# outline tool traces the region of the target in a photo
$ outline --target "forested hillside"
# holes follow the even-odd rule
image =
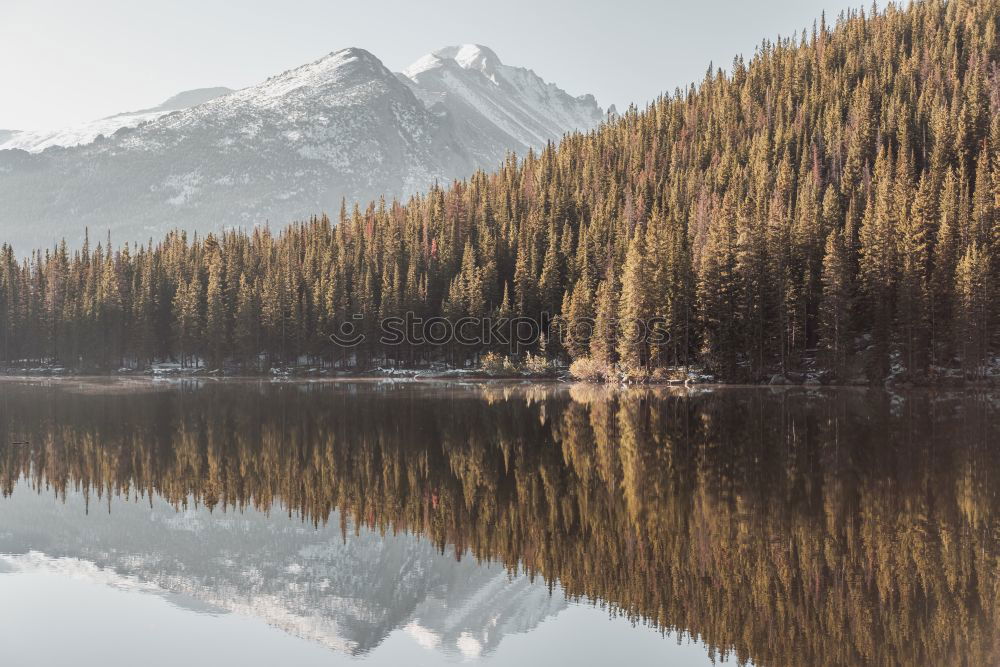
[[[700,364],[728,380],[755,380],[806,367],[828,369],[838,377],[880,380],[893,371],[924,378],[952,365],[979,375],[998,344],[1000,261],[1000,73],[997,69],[1000,0],[927,0],[908,7],[848,13],[797,35],[763,43],[749,63],[737,58],[727,71],[710,68],[701,84],[663,97],[643,111],[633,109],[593,133],[568,135],[560,144],[402,203],[381,203],[292,226],[274,235],[262,229],[189,239],[181,232],[142,247],[99,245],[71,253],[64,247],[37,253],[24,263],[10,246],[0,253],[0,359],[54,359],[72,366],[109,367],[168,358],[257,366],[283,364],[307,354],[316,362],[424,361],[443,355],[454,361],[477,357],[483,347],[382,346],[374,335],[348,355],[327,338],[358,313],[370,329],[382,318],[412,312],[419,316],[522,315],[547,321],[547,336],[533,351],[564,360],[590,358],[592,368],[613,365],[635,377],[671,366]],[[633,322],[658,319],[668,334],[653,341],[625,334]],[[590,340],[559,326],[589,319],[596,321]]]

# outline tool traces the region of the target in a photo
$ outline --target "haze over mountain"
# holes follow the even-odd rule
[[[19,149],[36,153],[53,146],[68,147],[91,143],[102,135],[110,135],[122,128],[135,127],[145,122],[154,120],[168,113],[201,104],[234,91],[224,87],[215,87],[190,90],[175,95],[156,107],[117,114],[85,123],[58,129],[29,131],[7,130],[0,130],[0,150]]]
[[[400,74],[391,73],[376,56],[360,48],[346,48],[242,90],[212,89],[185,92],[156,108],[118,115],[79,127],[48,133],[15,133],[0,145],[0,153],[0,229],[21,255],[33,248],[50,246],[64,236],[72,245],[80,242],[85,225],[97,236],[109,229],[116,241],[145,241],[177,226],[192,232],[270,223],[278,226],[322,212],[337,213],[344,198],[349,202],[405,196],[500,163],[509,151],[522,154],[570,131],[594,129],[606,116],[590,94],[575,98],[527,69],[507,66],[487,47],[468,45],[443,49],[423,57]]]

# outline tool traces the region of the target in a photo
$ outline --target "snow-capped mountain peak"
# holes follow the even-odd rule
[[[446,47],[425,55],[403,70],[403,74],[410,79],[416,81],[421,73],[431,70],[450,67],[479,72],[495,83],[499,83],[495,77],[499,67],[503,65],[498,56],[489,47],[473,44]]]
[[[438,57],[451,59],[464,69],[479,71],[490,77],[502,63],[496,53],[487,47],[476,44],[466,44],[459,46],[446,47],[435,52]]]
[[[273,98],[283,96],[298,88],[311,89],[328,88],[347,85],[358,82],[392,78],[392,73],[372,54],[364,49],[353,47],[335,51],[313,62],[269,78],[263,83],[246,90],[256,96]]]
[[[509,145],[519,150],[543,146],[546,142],[559,139],[568,129],[590,130],[603,120],[603,112],[591,95],[573,97],[554,84],[545,81],[530,69],[505,65],[492,49],[475,43],[442,48],[422,57],[402,72],[417,94],[428,106],[441,105],[457,118],[472,112],[489,119],[491,125],[505,134]]]
[[[527,69],[508,66],[488,47],[470,44],[433,51],[400,74],[394,74],[373,54],[359,47],[342,49],[243,89],[186,92],[156,108],[104,119],[86,128],[31,138],[17,132],[0,145],[0,229],[11,230],[4,239],[19,248],[49,247],[63,237],[78,244],[84,228],[111,230],[116,241],[145,241],[175,227],[206,232],[225,227],[249,227],[266,223],[279,225],[338,210],[343,198],[352,202],[405,196],[500,164],[510,151],[520,154],[559,139],[568,131],[594,129],[605,117],[592,96],[574,97]]]

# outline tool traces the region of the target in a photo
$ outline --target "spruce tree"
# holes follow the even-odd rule
[[[612,273],[599,283],[596,294],[595,305],[595,318],[593,334],[590,341],[590,356],[595,360],[609,367],[613,366],[617,360],[616,348],[617,338],[618,287]]]
[[[852,289],[851,273],[843,233],[837,228],[830,232],[826,241],[822,277],[822,298],[820,310],[820,345],[827,366],[839,375],[843,375],[850,346],[850,320]]]
[[[644,370],[649,360],[646,327],[651,326],[651,300],[649,292],[649,271],[640,235],[636,232],[630,241],[623,271],[621,294],[617,310],[619,320],[618,324],[617,355],[622,366],[629,371],[637,371]]]

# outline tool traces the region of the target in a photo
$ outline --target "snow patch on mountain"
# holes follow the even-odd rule
[[[69,147],[93,143],[99,136],[110,136],[120,129],[134,127],[157,118],[169,112],[165,111],[153,111],[142,113],[124,113],[59,129],[28,131],[20,132],[9,138],[0,145],[0,150],[16,149],[36,153],[51,147]]]
[[[169,113],[194,106],[233,92],[230,88],[217,87],[185,91],[170,98],[157,107],[118,114],[103,118],[63,128],[44,130],[13,132],[0,130],[0,150],[18,149],[36,153],[51,147],[70,147],[89,144],[102,136],[110,136],[124,128],[133,128],[147,122],[155,120]]]

